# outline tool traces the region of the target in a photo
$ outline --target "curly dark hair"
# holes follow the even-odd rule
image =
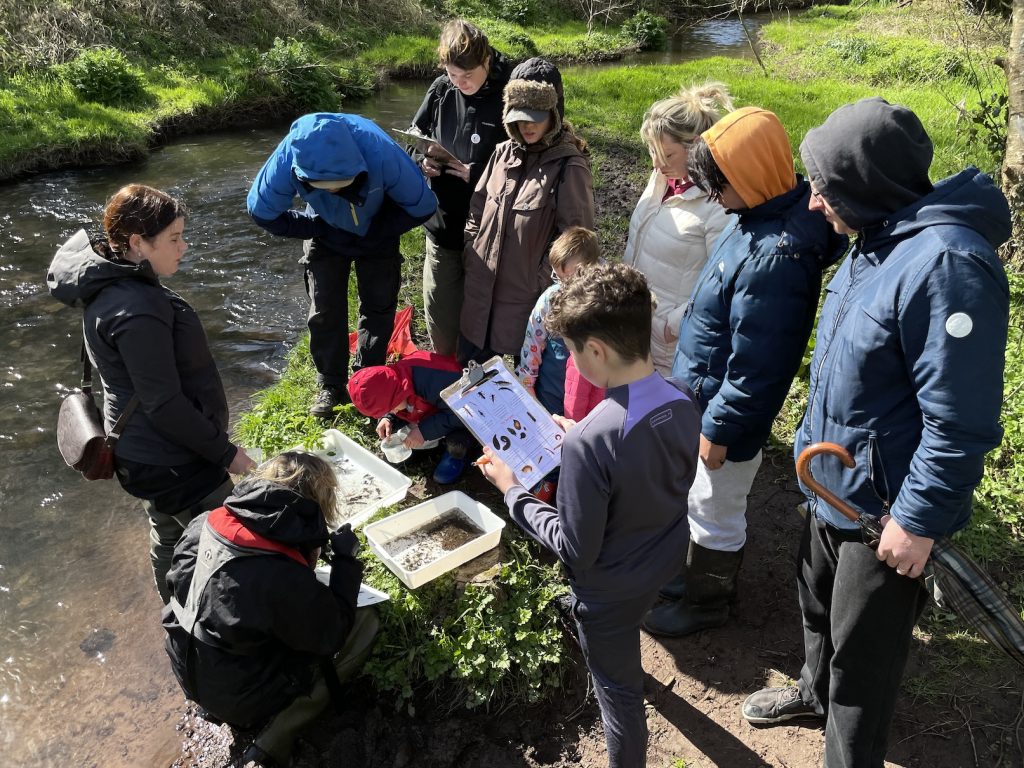
[[[627,363],[645,359],[650,356],[653,298],[645,276],[633,267],[618,262],[585,267],[552,296],[550,312],[545,319],[545,326],[550,333],[570,340],[575,348],[581,348],[589,338],[598,339],[608,345]]]

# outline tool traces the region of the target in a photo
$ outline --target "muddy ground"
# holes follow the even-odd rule
[[[787,449],[767,451],[749,501],[749,537],[733,619],[725,626],[677,641],[642,637],[650,738],[647,763],[658,768],[800,768],[821,765],[823,737],[820,725],[814,723],[762,728],[750,727],[739,715],[744,696],[766,684],[780,684],[797,674],[802,660],[802,637],[795,585],[795,561],[802,521],[795,508],[801,499]],[[353,685],[344,713],[329,712],[298,741],[293,764],[298,768],[366,767],[467,768],[599,767],[607,764],[598,710],[580,661],[576,675],[556,698],[539,707],[498,713],[479,711],[437,717],[430,702],[420,702],[416,717],[393,713],[390,701],[379,701],[366,686]],[[894,766],[939,768],[1024,766],[1024,675],[1010,662],[990,654],[985,665],[961,663],[975,640],[934,642],[923,632],[915,643],[906,676],[916,683],[904,686],[893,725],[889,759]],[[602,145],[597,152],[599,220],[604,221],[603,246],[608,254],[619,254],[626,235],[623,220],[637,200],[647,175],[634,148]],[[248,735],[207,724],[182,702],[180,767],[215,768],[237,765]],[[489,490],[478,478],[470,478],[471,493]],[[438,489],[427,487],[420,491],[433,496]]]

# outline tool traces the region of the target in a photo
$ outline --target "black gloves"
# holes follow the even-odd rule
[[[339,557],[355,558],[361,547],[360,543],[353,531],[350,524],[346,523],[339,528],[335,533],[331,534],[329,538],[332,554],[332,564],[335,559]]]

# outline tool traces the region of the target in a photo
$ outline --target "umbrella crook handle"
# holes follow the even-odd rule
[[[856,462],[846,449],[837,444],[829,442],[820,442],[811,445],[804,449],[797,458],[796,467],[798,478],[807,488],[820,497],[850,520],[856,523],[860,518],[860,513],[846,502],[837,497],[834,493],[823,486],[814,479],[811,470],[811,459],[820,454],[826,454],[836,457],[848,468],[856,467]]]

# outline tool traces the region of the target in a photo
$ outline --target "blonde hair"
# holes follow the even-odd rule
[[[320,507],[329,529],[333,530],[339,527],[342,521],[341,514],[336,501],[336,477],[331,467],[327,462],[315,455],[301,451],[286,451],[271,459],[254,472],[253,476],[259,479],[267,480],[291,489],[301,496],[317,503]]]
[[[683,88],[674,96],[656,102],[646,111],[640,131],[641,136],[660,163],[666,162],[661,138],[667,136],[681,143],[689,143],[717,122],[723,114],[733,111],[733,104],[726,86],[719,82],[707,82],[702,85]]]
[[[440,37],[438,49],[438,56],[441,67],[451,65],[463,70],[471,70],[487,63],[490,56],[491,48],[486,34],[475,25],[462,19],[453,19],[443,27]]]
[[[563,267],[573,260],[578,260],[580,268],[597,263],[600,258],[600,245],[595,232],[581,226],[571,226],[558,236],[552,244],[549,253],[549,261],[552,268],[557,269]]]

